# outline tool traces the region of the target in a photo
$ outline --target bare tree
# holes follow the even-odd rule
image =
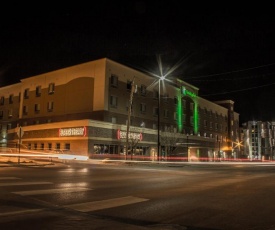
[[[169,128],[167,128],[167,130],[161,133],[161,146],[164,146],[164,149],[161,150],[161,158],[166,160],[167,158],[167,156],[171,155],[174,150],[176,147],[176,143],[179,142],[180,138],[180,134],[176,132],[177,131],[173,129],[173,127]]]

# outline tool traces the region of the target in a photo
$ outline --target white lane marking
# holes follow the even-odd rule
[[[0,216],[7,216],[12,215],[25,214],[35,212],[43,211],[45,209],[24,209],[26,210],[17,211],[2,213],[0,213]]]
[[[60,189],[52,189],[42,190],[38,190],[22,191],[14,192],[12,193],[22,195],[24,196],[31,195],[48,194],[59,193],[74,192],[78,192],[91,190],[93,189],[85,188],[62,188]]]
[[[128,197],[124,197],[111,199],[99,201],[89,202],[76,204],[68,205],[64,206],[78,211],[84,212],[86,212],[104,209],[115,207],[132,204],[140,202],[148,201],[148,199],[140,198],[139,197],[127,196]]]
[[[6,183],[0,183],[0,186],[11,186],[26,185],[35,185],[42,184],[40,185],[45,184],[54,184],[51,182],[8,182]]]
[[[16,179],[20,179],[22,178],[12,177],[0,177],[0,180],[7,180],[12,179],[10,180]]]

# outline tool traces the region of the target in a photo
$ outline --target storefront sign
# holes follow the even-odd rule
[[[67,128],[60,128],[59,131],[59,135],[60,137],[71,136],[86,136],[86,128],[85,126],[83,127]]]
[[[142,139],[142,133],[138,133],[128,132],[128,139],[130,140],[132,139],[141,141]],[[117,138],[118,140],[122,139],[126,139],[127,132],[125,131],[117,130]]]

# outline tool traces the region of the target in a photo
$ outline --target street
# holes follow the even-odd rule
[[[274,208],[275,198],[275,163],[240,164],[206,163],[163,164],[113,163],[98,164],[92,163],[69,163],[52,167],[29,167],[25,166],[11,167],[0,167],[0,227],[7,229],[193,229],[275,229]]]

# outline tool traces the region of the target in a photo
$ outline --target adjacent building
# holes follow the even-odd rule
[[[239,114],[234,111],[234,102],[230,100],[212,102],[200,97],[198,88],[180,79],[160,80],[148,74],[121,64],[106,58],[93,61],[46,73],[23,79],[18,83],[0,88],[0,146],[16,146],[20,143],[28,149],[40,151],[61,150],[68,150],[79,155],[87,155],[91,157],[98,157],[103,154],[115,157],[126,156],[154,160],[159,157],[165,160],[172,156],[179,156],[188,160],[214,160],[218,158],[230,159],[239,156],[234,147],[234,143],[239,142]]]
[[[242,123],[243,140],[242,138],[243,146],[243,157],[248,159],[252,161],[253,160],[274,160],[274,150],[275,142],[274,144],[275,130],[275,123],[266,121],[265,122],[259,121],[249,121],[243,124]]]

